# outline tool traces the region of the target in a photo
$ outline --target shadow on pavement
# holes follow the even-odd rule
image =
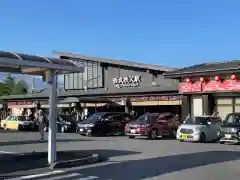
[[[189,154],[184,154],[168,156],[148,159],[138,160],[132,160],[124,162],[110,164],[96,167],[92,167],[76,171],[79,173],[86,175],[98,176],[102,179],[121,180],[125,179],[138,180],[145,178],[149,178],[169,173],[180,171],[185,169],[189,169],[207,165],[213,164],[230,161],[240,159],[240,152],[226,151],[211,151],[207,152],[201,152]]]
[[[31,169],[31,170],[48,167],[47,160],[47,152],[43,153],[36,153],[36,155],[33,154],[32,156],[27,155],[26,157],[22,156],[24,157],[11,158],[12,154],[4,154],[4,161],[1,162],[1,155],[0,158],[0,174],[12,173],[16,173],[19,171],[26,171]],[[101,160],[105,160],[111,157],[118,156],[130,155],[140,153],[138,152],[128,151],[116,150],[112,150],[100,149],[98,150],[83,150],[79,151],[75,150],[69,151],[60,151],[58,152],[57,157],[58,161],[63,161],[73,159],[77,159],[82,158],[88,156],[92,154],[99,154],[101,158]],[[0,175],[0,179],[5,178],[7,178],[7,176],[4,177]],[[6,156],[9,156],[9,162],[6,157]],[[16,176],[16,174],[13,175]],[[8,178],[10,177],[9,175]]]
[[[49,141],[47,140],[42,141],[40,140],[28,140],[24,141],[12,141],[4,142],[0,142],[0,146],[5,146],[18,145],[31,144],[42,143],[46,143]],[[88,141],[96,141],[92,139],[57,139],[57,142],[73,142]],[[101,141],[100,139],[99,141]]]
[[[157,141],[170,140],[176,140],[176,137],[167,136],[165,137],[155,139],[157,140],[152,140],[153,141]],[[133,139],[138,140],[142,140],[151,141],[151,139],[150,139],[147,137],[136,137]]]

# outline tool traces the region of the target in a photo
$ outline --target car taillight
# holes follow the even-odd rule
[[[127,125],[126,123],[125,130],[126,131],[128,131],[129,127],[128,123]]]

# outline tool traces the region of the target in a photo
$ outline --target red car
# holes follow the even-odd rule
[[[178,116],[168,112],[166,113],[148,113],[141,116],[134,121],[132,121],[125,126],[125,134],[130,138],[134,138],[137,136],[144,136],[149,138],[150,139],[157,139],[158,137],[169,136],[176,136],[177,129],[180,124],[180,122]]]

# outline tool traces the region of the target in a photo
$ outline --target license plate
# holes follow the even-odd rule
[[[137,130],[133,129],[129,131],[133,134],[137,133],[136,132],[136,131]]]
[[[83,132],[83,129],[80,129],[80,132]]]
[[[181,135],[182,137],[182,139],[188,139],[188,135]]]
[[[233,136],[230,134],[225,134],[225,138],[231,139],[230,138]]]

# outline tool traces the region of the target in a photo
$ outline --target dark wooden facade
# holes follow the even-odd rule
[[[175,79],[170,79],[164,78],[163,74],[164,72],[173,70],[173,68],[169,68],[156,65],[152,65],[119,60],[113,60],[101,58],[88,57],[75,54],[58,52],[57,54],[59,58],[72,60],[76,63],[83,64],[85,65],[85,71],[82,73],[73,73],[64,75],[64,87],[58,94],[60,100],[71,97],[79,98],[79,103],[81,103],[81,98],[85,97],[96,98],[104,98],[121,106],[127,106],[125,102],[130,101],[131,106],[135,106],[139,108],[145,106],[146,111],[152,110],[154,106],[162,106],[160,110],[163,111],[165,110],[163,106],[176,106],[180,107],[182,96],[178,94],[178,85],[179,81]],[[43,107],[47,107],[48,90],[46,89],[39,93],[15,96],[1,97],[3,99],[8,101],[8,106],[15,107],[21,106],[27,108],[33,106],[34,101],[38,101]],[[84,104],[89,107],[101,106],[105,103],[97,102],[88,102],[84,101]],[[70,106],[70,102],[68,106]]]

